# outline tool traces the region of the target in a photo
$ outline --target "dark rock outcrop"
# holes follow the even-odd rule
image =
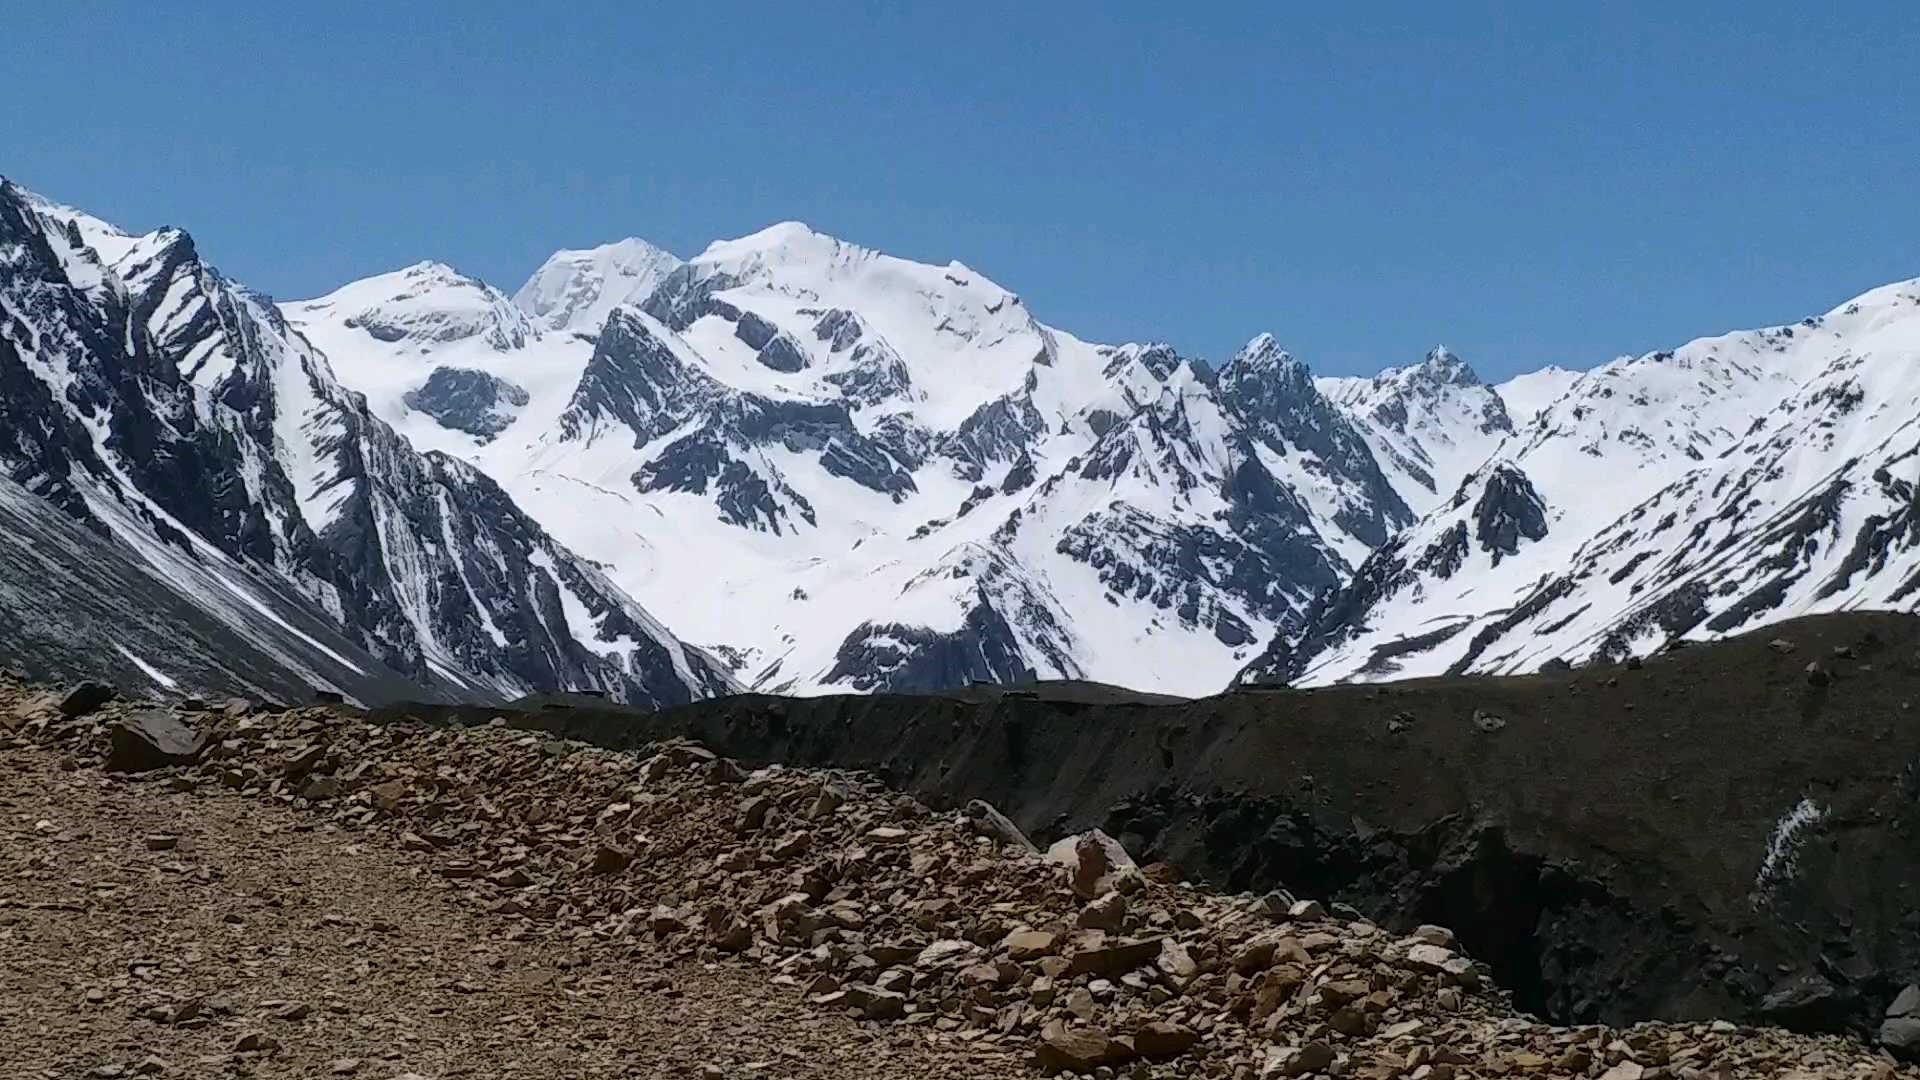
[[[422,386],[406,393],[403,398],[407,406],[431,416],[442,426],[490,439],[512,423],[514,409],[525,406],[530,399],[526,390],[497,376],[479,370],[444,367],[435,369]]]

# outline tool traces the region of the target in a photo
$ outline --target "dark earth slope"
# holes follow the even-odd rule
[[[1640,667],[1599,668],[1507,679],[1453,678],[1303,690],[1249,690],[1188,703],[1138,704],[1049,700],[1046,687],[981,703],[941,697],[730,698],[654,713],[575,706],[511,711],[510,721],[612,746],[686,734],[747,760],[871,769],[936,805],[986,798],[1043,841],[1092,824],[1121,837],[1135,854],[1233,889],[1275,885],[1346,901],[1398,927],[1428,921],[1452,926],[1528,1008],[1563,1021],[1735,1016],[1806,1029],[1869,1029],[1898,988],[1919,978],[1920,732],[1911,709],[1920,692],[1920,617],[1863,612],[1795,620],[1743,637],[1659,656]],[[500,710],[412,709],[474,723]]]

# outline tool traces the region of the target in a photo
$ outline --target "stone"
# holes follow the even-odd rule
[[[391,780],[374,785],[368,789],[369,800],[373,806],[385,813],[391,814],[397,812],[403,804],[407,791],[406,785],[398,780]]]
[[[1483,709],[1478,709],[1473,715],[1473,723],[1480,732],[1490,734],[1499,732],[1507,726],[1507,722],[1504,718]]]
[[[596,847],[591,868],[593,873],[604,876],[622,873],[632,862],[635,855],[632,851],[611,844],[603,843]]]
[[[83,681],[68,689],[58,702],[57,709],[64,717],[75,718],[87,716],[114,699],[116,692],[110,687],[93,681]]]
[[[1289,918],[1295,921],[1316,921],[1325,919],[1327,915],[1326,907],[1317,900],[1299,900],[1290,906],[1288,913]]]
[[[1899,992],[1886,1010],[1886,1017],[1903,1017],[1920,1015],[1920,985],[1909,985]]]
[[[315,769],[326,756],[327,748],[319,744],[309,744],[297,750],[284,765],[284,774],[290,777],[301,777]]]
[[[1920,1062],[1920,1017],[1910,1016],[1888,1017],[1879,1027],[1876,1038],[1880,1045],[1904,1060]]]
[[[1770,1022],[1781,1026],[1806,1030],[1837,1030],[1844,1026],[1854,1003],[1854,991],[1838,986],[1822,975],[1814,973],[1783,981],[1761,1000],[1759,1014]]]
[[[903,994],[876,986],[856,983],[850,986],[844,991],[850,1004],[861,1011],[866,1018],[876,1020],[896,1019],[905,1015],[906,999]]]
[[[231,1046],[231,1053],[271,1053],[279,1049],[279,1043],[271,1037],[262,1032],[252,1031],[240,1035]]]
[[[1629,1060],[1617,1063],[1601,1074],[1600,1080],[1642,1080],[1646,1072],[1645,1068],[1637,1063]]]
[[[1120,975],[1151,963],[1157,958],[1162,946],[1162,938],[1105,943],[1077,948],[1069,958],[1068,974],[1083,974]]]
[[[178,836],[170,834],[149,834],[144,839],[145,847],[151,851],[170,851],[176,848],[179,840]]]
[[[806,815],[811,819],[820,819],[831,815],[845,803],[847,797],[844,790],[831,783],[822,783]]]
[[[1262,1072],[1262,1076],[1300,1077],[1326,1069],[1333,1064],[1336,1055],[1331,1046],[1323,1040],[1314,1040],[1301,1047],[1276,1050],[1270,1053]]]
[[[763,827],[773,806],[772,800],[764,796],[754,796],[741,804],[735,826],[735,832],[742,834],[757,831]]]
[[[1033,930],[1021,930],[1009,934],[1004,943],[1010,959],[1017,962],[1027,962],[1052,954],[1057,947],[1058,935],[1050,932]]]
[[[1438,972],[1444,971],[1449,961],[1453,960],[1455,955],[1449,948],[1423,943],[1414,946],[1408,950],[1406,959],[1410,966]]]
[[[1127,908],[1126,898],[1116,891],[1107,893],[1085,906],[1078,916],[1077,923],[1081,928],[1098,929],[1113,932],[1119,931],[1125,923]]]
[[[1039,850],[1022,830],[990,804],[982,800],[976,799],[968,802],[964,808],[964,813],[976,834],[988,837],[1000,844],[1028,853],[1037,854]]]
[[[1155,962],[1157,969],[1177,988],[1183,989],[1199,974],[1199,967],[1186,947],[1176,940],[1170,938],[1163,941],[1161,951]]]
[[[1177,1057],[1187,1052],[1199,1041],[1199,1034],[1191,1029],[1180,1024],[1166,1021],[1151,1021],[1134,1029],[1132,1036],[1136,1052],[1142,1057],[1152,1060],[1165,1060]]]
[[[1791,640],[1777,637],[1769,641],[1768,646],[1774,652],[1784,655],[1795,651],[1797,647]]]
[[[676,914],[673,909],[664,905],[656,905],[650,913],[648,921],[649,929],[659,938],[684,931],[687,927],[683,919]]]
[[[1137,866],[1119,842],[1100,830],[1096,829],[1066,837],[1050,846],[1046,853],[1047,861],[1068,867],[1071,888],[1084,900],[1091,900],[1114,890],[1120,877],[1130,871],[1137,874]]]
[[[1450,929],[1432,924],[1423,924],[1415,929],[1411,937],[1425,943],[1446,948],[1453,948],[1456,944],[1456,937]]]
[[[1290,892],[1284,889],[1276,889],[1263,894],[1257,902],[1260,912],[1270,918],[1280,921],[1285,921],[1290,918],[1289,912],[1298,899]]]
[[[320,801],[336,798],[341,794],[343,785],[340,780],[332,776],[315,776],[308,779],[300,790],[301,797],[311,801]]]
[[[150,708],[122,717],[109,726],[110,746],[105,765],[108,771],[135,773],[173,766],[194,764],[204,754],[208,740],[204,734],[198,733],[171,712]]]
[[[1068,1071],[1085,1074],[1115,1061],[1117,1056],[1113,1042],[1104,1032],[1090,1026],[1070,1025],[1057,1020],[1047,1023],[1042,1029],[1038,1054],[1042,1068],[1052,1072]]]
[[[1827,686],[1832,682],[1831,672],[1818,660],[1809,663],[1804,670],[1806,682],[1811,686],[1818,688]]]

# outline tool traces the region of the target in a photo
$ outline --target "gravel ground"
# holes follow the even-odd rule
[[[910,1030],[875,1035],[738,966],[666,965],[643,944],[624,954],[512,940],[512,929],[457,902],[447,883],[423,873],[420,862],[363,834],[348,836],[285,807],[213,793],[177,794],[162,784],[111,780],[93,769],[67,771],[49,750],[25,747],[0,760],[0,1076],[523,1077],[984,1077],[1024,1075],[1016,1060],[927,1045]]]

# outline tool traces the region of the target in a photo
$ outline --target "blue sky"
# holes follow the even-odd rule
[[[1365,5],[1209,4],[785,4],[287,4],[47,4],[0,35],[0,173],[130,227],[182,224],[230,275],[288,299],[428,257],[447,261],[511,290],[553,249],[640,235],[682,254],[785,218],[906,257],[963,261],[1021,294],[1043,319],[1094,340],[1155,339],[1216,359],[1266,329],[1323,373],[1372,372],[1445,341],[1491,378],[1548,363],[1581,366],[1731,328],[1788,321],[1920,269],[1920,17],[1911,4]]]

